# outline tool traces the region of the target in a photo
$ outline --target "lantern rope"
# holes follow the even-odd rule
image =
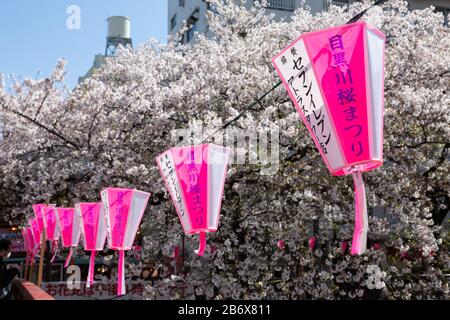
[[[365,250],[367,235],[368,226],[367,215],[367,210],[364,185],[360,171],[353,173],[355,188],[355,212],[356,210],[354,237],[352,247],[356,251],[360,252]],[[258,98],[249,104],[236,116],[218,128],[211,134],[207,138],[203,139],[201,143],[206,143],[219,132],[227,128],[240,119],[246,113],[262,102],[265,98],[277,89],[283,82],[279,81]],[[123,250],[119,250],[118,277],[118,296],[111,299],[115,299],[125,294],[125,283],[124,264],[125,254]],[[377,0],[371,5],[350,19],[346,24],[350,24],[355,22],[362,18],[369,10],[388,1],[389,0]],[[96,251],[92,251],[91,253],[87,285],[88,289],[93,283]],[[200,245],[198,250],[195,250],[198,255],[202,255],[206,247],[206,232],[200,233]],[[68,255],[66,259],[64,267],[67,268],[73,253],[73,247],[70,247]],[[31,254],[30,261],[32,265],[34,261],[33,254]],[[155,178],[160,172],[156,172],[155,176],[151,175],[148,178]],[[183,141],[180,141],[175,147],[180,146]],[[311,67],[306,65],[306,68]]]
[[[356,172],[353,174],[355,183],[355,223],[362,228],[355,228],[355,231],[352,248],[360,254],[364,252],[366,247],[366,243],[368,228],[367,208],[365,198],[365,190],[361,172]],[[232,124],[241,119],[244,114],[253,109],[253,107],[262,102],[265,98],[279,87],[282,83],[281,79],[267,91],[258,98],[249,104],[236,116],[215,130],[207,138],[203,139],[200,144],[206,143],[219,132],[227,128]],[[389,0],[377,0],[371,5],[350,19],[346,24],[350,24],[355,22],[362,18],[369,10],[376,6],[377,6],[382,4]],[[206,247],[206,233],[200,233],[200,242],[199,249],[194,251],[198,254],[197,255],[202,256]],[[149,180],[156,178],[160,172],[156,172],[155,174],[149,176]],[[173,147],[180,147],[185,141],[181,141]],[[304,68],[307,69],[311,68],[311,62]],[[364,202],[360,200],[364,198]]]
[[[243,109],[237,116],[227,122],[217,129],[205,139],[203,139],[201,143],[207,142],[219,132],[227,128],[232,124],[240,119],[245,113],[249,111],[267,97],[271,93],[281,85],[282,81],[277,82],[272,88],[267,91],[260,97],[255,100],[245,107]],[[355,22],[362,18],[368,11],[374,7],[382,4],[389,0],[376,0],[373,4],[350,19],[346,24],[350,24]],[[308,70],[311,66],[311,63],[304,68]],[[298,75],[299,75],[303,72],[301,71]]]
[[[245,107],[243,109],[236,117],[228,121],[223,125],[217,129],[205,139],[200,143],[204,143],[210,140],[215,135],[222,130],[228,128],[232,124],[240,119],[245,113],[249,111],[267,97],[271,93],[281,85],[282,81],[277,82],[272,88],[267,91],[260,97],[255,100]],[[373,4],[350,19],[346,24],[350,24],[355,22],[362,18],[368,11],[374,7],[382,4],[389,0],[376,0]],[[311,63],[304,68],[308,70],[311,66]],[[301,71],[298,75],[299,75],[303,72]]]
[[[214,130],[214,132],[200,142],[200,144],[206,143],[212,138],[219,132],[227,128],[234,123],[240,119],[241,119],[244,114],[251,110],[256,105],[261,103],[265,98],[279,87],[283,82],[280,80],[267,91],[258,98],[249,104],[245,107],[243,109],[239,114],[232,119],[226,122],[226,123]],[[369,10],[376,6],[377,6],[382,4],[390,0],[377,0],[371,5],[367,8],[360,12],[349,20],[346,24],[350,24],[355,22],[362,18]],[[154,174],[149,176],[149,180],[153,179],[159,175],[159,171]],[[181,141],[176,144],[172,147],[180,147],[185,141]],[[307,69],[311,67],[311,63],[304,68]]]
[[[202,139],[201,144],[206,143],[219,132],[227,128],[234,123],[240,119],[241,119],[244,114],[251,110],[257,105],[261,103],[264,99],[278,88],[282,84],[281,80],[274,85],[267,91],[258,98],[249,104],[237,115],[235,117],[216,129],[206,138]],[[350,19],[346,24],[350,24],[356,22],[366,14],[370,9],[374,7],[382,4],[389,0],[376,0],[373,4]],[[200,237],[200,244],[199,249],[195,251],[199,256],[203,254],[206,246],[206,234],[201,232]],[[149,180],[155,179],[159,175],[158,171],[153,174],[149,176]],[[185,143],[184,141],[179,141],[174,147],[178,147]],[[311,67],[311,63],[305,67],[307,69]],[[358,194],[362,194],[361,190]],[[121,277],[119,277],[119,281],[121,281]],[[366,210],[366,217],[367,215],[367,208]],[[365,199],[365,192],[364,197]],[[366,233],[367,235],[367,228]],[[362,182],[362,176],[361,179]],[[356,181],[355,184],[356,187]],[[364,190],[364,184],[363,187]],[[120,255],[119,258],[120,261]]]

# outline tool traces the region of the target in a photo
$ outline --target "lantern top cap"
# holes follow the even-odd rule
[[[39,204],[33,204],[32,207],[35,208],[45,206],[49,206],[47,204],[43,203]]]
[[[188,145],[184,146],[174,147],[168,149],[164,152],[159,155],[158,157],[160,157],[164,154],[169,151],[176,150],[191,148],[200,147],[213,147],[225,149],[229,149],[230,148],[226,147],[210,143],[207,144],[203,143],[205,144],[193,145]]]
[[[83,202],[75,204],[75,206],[82,205],[100,205],[103,203],[99,202]],[[67,208],[70,209],[74,209],[72,208]]]
[[[103,191],[111,190],[118,191],[128,192],[131,191],[135,191],[146,194],[150,195],[150,193],[135,189],[127,188],[112,187],[108,187],[108,188],[103,189]]]
[[[320,30],[308,32],[303,33],[297,40],[308,37],[313,36],[314,36],[323,32],[329,32],[335,30],[339,30],[345,28],[349,28],[354,27],[360,25],[367,27],[370,30],[377,34],[380,38],[385,39],[386,39],[386,37],[383,32],[373,26],[369,23],[365,21],[359,21],[349,24],[341,25]]]

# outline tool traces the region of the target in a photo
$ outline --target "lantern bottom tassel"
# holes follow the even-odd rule
[[[29,263],[30,259],[30,254],[27,250],[25,260],[26,265],[27,264]]]
[[[31,253],[31,263],[33,266],[36,262],[36,258],[35,258],[39,251],[39,247],[38,247],[33,251]]]
[[[365,188],[364,183],[361,172],[354,172],[353,175],[355,191],[355,225],[352,244],[351,253],[353,255],[359,255],[363,254],[366,250],[367,242],[367,234],[369,229],[368,222],[368,218],[366,198]]]
[[[53,255],[50,261],[50,263],[53,263],[57,255],[59,250],[58,249],[58,241],[56,240],[52,242],[52,251]]]
[[[95,263],[96,251],[92,251],[91,254],[89,268],[88,277],[86,285],[87,288],[90,288],[94,283],[95,265]]]
[[[64,268],[67,268],[70,262],[73,252],[73,247],[70,247],[69,252],[64,265]]]
[[[117,294],[118,296],[122,296],[126,294],[125,281],[124,265],[125,255],[125,251],[121,250],[119,252],[118,271],[118,279]]]
[[[204,232],[200,232],[199,237],[199,249],[194,251],[199,256],[203,256],[206,248],[206,233]]]

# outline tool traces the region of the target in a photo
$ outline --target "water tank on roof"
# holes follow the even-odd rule
[[[131,22],[129,18],[124,16],[112,16],[108,18],[108,37],[110,38],[114,38],[131,39]]]

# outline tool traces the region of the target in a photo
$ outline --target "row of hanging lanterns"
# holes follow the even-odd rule
[[[95,203],[77,203],[74,208],[58,208],[54,205],[37,204],[32,206],[35,217],[29,220],[29,227],[23,228],[22,233],[27,253],[27,261],[32,263],[37,252],[43,236],[52,243],[52,263],[57,254],[59,237],[63,247],[70,249],[64,267],[68,267],[73,253],[73,248],[78,246],[81,238],[84,250],[91,253],[86,287],[91,287],[94,282],[96,252],[103,251],[107,241],[108,249],[119,251],[118,272],[118,295],[126,294],[124,267],[125,251],[131,250],[149,199],[151,194],[133,189],[113,188],[107,188],[101,192],[101,202]],[[229,149],[213,145],[203,145],[196,147],[189,147],[169,150],[157,159],[170,194],[173,200],[186,234],[199,234],[201,239],[200,249],[195,251],[199,256],[203,256],[206,246],[206,233],[218,231],[219,215],[229,156]],[[167,157],[171,160],[171,168],[165,161]]]
[[[330,172],[336,176],[353,175],[355,187],[355,227],[351,252],[355,254],[363,254],[366,249],[368,222],[364,183],[361,173],[373,170],[383,164],[384,55],[385,35],[364,21],[351,24],[304,34],[272,59],[273,63],[282,81]],[[67,267],[74,247],[79,243],[80,235],[83,235],[84,250],[91,252],[90,265],[87,286],[92,286],[96,251],[103,251],[106,238],[110,249],[119,251],[118,278],[118,295],[125,294],[124,267],[124,252],[132,248],[133,242],[150,196],[149,193],[131,189],[109,188],[101,192],[101,203],[77,203],[74,208],[57,208],[51,205],[34,205],[35,218],[29,221],[30,226],[22,231],[30,260],[34,256],[39,247],[41,233],[45,230],[55,257],[60,234],[63,246],[70,249],[65,265]],[[195,251],[200,257],[204,254],[206,246],[206,233],[217,231],[230,150],[216,145],[206,144],[170,149],[155,158],[186,235],[199,234],[199,248]]]

